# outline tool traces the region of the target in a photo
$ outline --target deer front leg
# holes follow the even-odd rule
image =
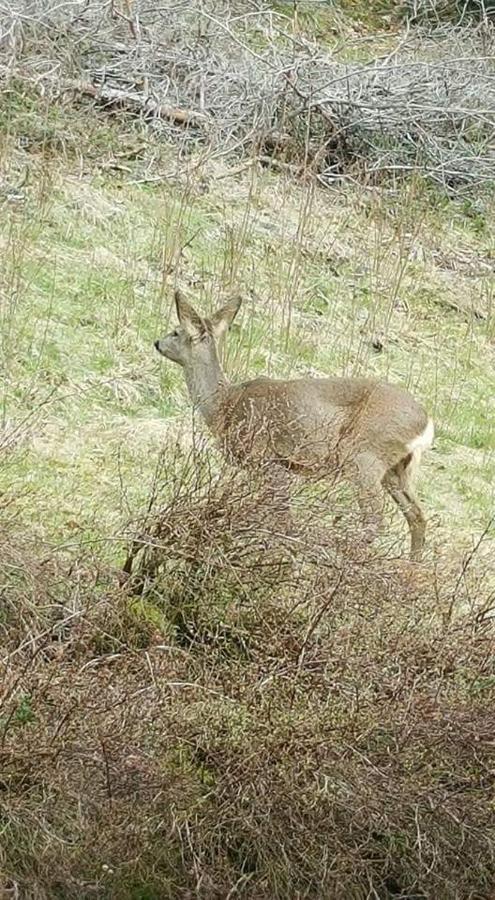
[[[384,493],[382,482],[386,468],[371,451],[365,451],[354,456],[354,479],[357,487],[358,497],[357,497],[363,520],[363,538],[366,543],[374,542],[382,527],[383,519]]]

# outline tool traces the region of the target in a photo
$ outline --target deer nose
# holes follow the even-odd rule
[[[156,350],[159,350],[159,340],[155,340],[154,342],[154,346]]]

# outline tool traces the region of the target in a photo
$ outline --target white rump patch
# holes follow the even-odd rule
[[[413,485],[417,476],[421,460],[422,452],[428,449],[432,446],[434,435],[434,424],[432,419],[430,418],[423,432],[407,444],[407,448],[412,457],[407,470],[408,479]]]
[[[434,424],[432,419],[430,418],[423,432],[408,443],[407,446],[408,451],[414,455],[420,456],[423,451],[428,449],[432,446],[434,437]]]

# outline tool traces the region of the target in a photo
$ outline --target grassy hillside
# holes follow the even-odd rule
[[[0,897],[53,898],[348,898],[492,898],[495,887],[493,796],[495,377],[495,205],[491,191],[447,193],[419,174],[371,185],[352,176],[329,186],[290,164],[188,149],[134,120],[67,97],[42,98],[30,78],[9,80],[1,107],[0,256],[1,365],[0,574]],[[406,385],[431,411],[436,423],[436,445],[424,461],[418,487],[429,521],[426,561],[419,567],[407,563],[405,523],[393,508],[387,509],[387,529],[368,555],[354,549],[360,523],[330,524],[354,508],[346,491],[298,487],[301,548],[243,513],[247,486],[194,427],[181,371],[157,357],[152,343],[174,323],[173,290],[178,284],[205,313],[234,291],[244,294],[244,306],[225,347],[225,369],[234,381],[257,375],[374,374]],[[136,527],[148,552],[145,586],[123,580],[121,569]],[[314,13],[298,24],[327,40],[329,22]],[[315,520],[326,524],[338,550],[314,538]],[[362,53],[361,39],[349,30],[349,56]],[[342,29],[346,14],[339,10],[332,25]]]
[[[134,507],[144,501],[159,447],[178,426],[188,427],[188,402],[180,370],[159,360],[152,347],[152,340],[167,330],[173,318],[172,286],[182,284],[203,310],[211,310],[232,289],[245,293],[244,313],[229,342],[226,363],[230,378],[241,380],[261,372],[273,375],[321,373],[378,375],[402,382],[426,403],[437,423],[437,447],[426,463],[421,491],[438,522],[438,539],[466,543],[488,523],[493,503],[494,460],[493,319],[493,210],[491,200],[448,202],[417,179],[392,192],[348,186],[328,192],[252,165],[239,174],[231,164],[180,163],[171,149],[161,149],[160,175],[134,179],[130,163],[113,172],[113,165],[133,155],[140,136],[123,132],[129,147],[120,149],[117,125],[109,129],[104,120],[91,125],[103,144],[100,158],[79,160],[47,149],[46,140],[34,155],[15,151],[16,133],[27,99],[21,96],[3,149],[6,166],[2,230],[4,387],[2,405],[6,434],[15,429],[3,478],[30,478],[24,504],[47,538],[62,538],[67,520],[77,518],[81,531],[104,536],[121,525],[123,491]],[[52,126],[61,136],[75,123],[62,117]],[[37,111],[35,122],[45,132],[47,119]],[[16,192],[16,179],[25,171],[26,183]]]

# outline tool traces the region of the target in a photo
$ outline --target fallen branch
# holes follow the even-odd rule
[[[72,91],[91,97],[102,106],[126,109],[136,115],[143,115],[148,118],[155,118],[166,119],[177,125],[197,128],[205,124],[206,116],[198,112],[168,105],[158,102],[153,98],[134,91],[119,90],[105,85],[96,85],[90,82],[75,80],[64,83],[63,90]]]

